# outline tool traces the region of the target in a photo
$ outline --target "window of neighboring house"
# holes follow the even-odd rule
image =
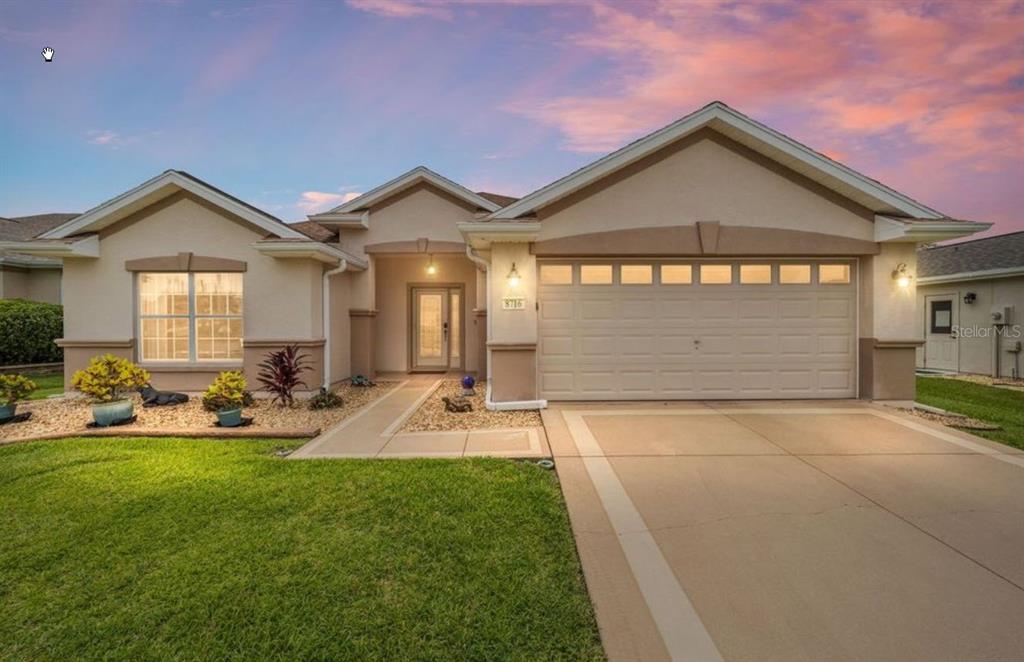
[[[819,283],[824,284],[848,284],[850,281],[850,264],[821,264],[819,267]]]
[[[692,284],[692,266],[688,264],[664,264],[660,266],[660,283],[673,285],[682,284]]]
[[[564,264],[542,264],[540,267],[540,283],[543,285],[571,285],[573,282],[573,269],[572,265]]]
[[[779,267],[779,282],[783,284],[809,284],[811,281],[811,266],[808,264],[781,264]]]
[[[138,278],[139,350],[140,360],[144,362],[176,361],[183,362],[201,362],[205,361],[238,362],[242,360],[243,315],[242,273],[139,273]]]
[[[635,264],[633,265],[621,265],[620,272],[620,283],[624,285],[642,285],[651,284],[653,280],[653,271],[651,265],[643,265]]]
[[[700,265],[700,280],[701,284],[731,284],[733,281],[733,270],[732,265],[708,264]]]
[[[952,334],[952,300],[939,300],[931,302],[930,319],[930,332],[934,334]]]
[[[580,270],[580,282],[584,285],[606,285],[612,283],[612,265],[606,265],[596,264],[594,265],[581,265]]]
[[[744,264],[740,266],[740,280],[741,284],[772,284],[772,269],[771,265],[765,264]]]

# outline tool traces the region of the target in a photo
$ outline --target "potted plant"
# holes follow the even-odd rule
[[[1,374],[0,379],[0,423],[14,418],[18,401],[24,399],[36,389],[36,384],[32,381],[20,374]]]
[[[91,397],[93,404],[92,411],[95,424],[99,427],[106,427],[129,419],[133,416],[134,404],[128,394],[149,382],[150,376],[148,372],[127,359],[110,354],[94,356],[87,367],[76,372],[71,380],[73,388]]]
[[[219,374],[211,384],[203,395],[203,405],[207,410],[216,412],[219,424],[223,427],[236,427],[242,425],[242,408],[252,403],[252,396],[246,389],[247,383],[241,371],[224,371]]]

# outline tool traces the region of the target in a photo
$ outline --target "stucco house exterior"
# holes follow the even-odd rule
[[[306,222],[290,225],[181,171],[168,171],[30,241],[6,244],[6,248],[64,261],[66,371],[71,373],[100,351],[129,356],[148,368],[161,388],[200,389],[225,367],[252,371],[265,352],[294,342],[312,357],[316,368],[310,384],[333,384],[354,374],[420,371],[474,372],[488,378],[488,406],[502,408],[538,407],[550,400],[785,398],[913,399],[915,351],[922,341],[914,278],[917,244],[970,235],[990,225],[952,219],[715,102],[520,199],[474,192],[421,166]]]
[[[23,254],[15,252],[0,250],[0,299],[22,299],[52,303],[61,303],[61,262],[57,259]],[[53,229],[79,214],[52,213],[20,217],[0,218],[0,241],[12,241],[16,242],[29,240],[41,233]]]
[[[1024,335],[1024,231],[942,246],[922,248],[918,254],[918,303],[921,333],[926,342],[918,350],[917,367],[928,371],[971,373],[1003,378],[1018,378],[1022,376],[1021,348]]]

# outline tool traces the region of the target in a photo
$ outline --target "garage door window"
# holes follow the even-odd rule
[[[850,281],[850,265],[846,264],[821,264],[819,267],[819,283],[824,284],[848,284]]]
[[[586,285],[607,285],[612,283],[612,265],[581,265],[581,284]]]
[[[772,284],[772,269],[771,265],[765,264],[746,264],[740,266],[740,280],[741,284]]]
[[[779,266],[779,278],[781,284],[809,284],[811,281],[811,266],[807,264],[784,264]]]
[[[540,281],[542,285],[571,285],[573,281],[572,265],[541,265],[540,270]]]
[[[685,264],[667,264],[660,267],[660,280],[661,284],[673,285],[688,284],[692,284],[692,269],[691,265]]]
[[[701,265],[700,270],[700,274],[701,284],[731,284],[733,280],[732,265]]]
[[[653,278],[651,265],[622,265],[620,273],[620,282],[624,285],[646,285],[652,283]]]

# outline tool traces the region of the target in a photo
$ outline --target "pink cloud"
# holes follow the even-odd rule
[[[303,191],[295,205],[300,210],[306,214],[313,214],[325,211],[358,197],[362,193],[351,191],[342,193],[338,193],[317,191]]]
[[[516,97],[503,108],[559,130],[564,150],[589,153],[604,153],[718,98],[866,172],[915,195],[933,191],[932,180],[955,180],[958,172],[1024,172],[1024,87],[1020,82],[1024,69],[1024,14],[1019,3],[769,3],[737,5],[717,2],[680,3],[667,0],[653,5],[604,3],[591,6],[592,23],[569,34],[568,46],[612,61],[613,69],[595,92]],[[932,204],[951,199],[948,192]]]
[[[387,17],[400,18],[431,17],[446,20],[453,18],[447,2],[432,2],[428,0],[347,0],[347,4],[352,8]]]

